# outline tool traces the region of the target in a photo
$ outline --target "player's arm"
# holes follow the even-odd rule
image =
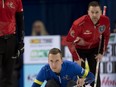
[[[91,84],[95,79],[95,77],[92,72],[88,72],[88,73],[85,80],[85,84]]]
[[[93,73],[88,71],[89,70],[84,69],[79,65],[76,63],[74,65],[74,72],[76,72],[77,76],[82,77],[80,78],[84,78],[86,84],[89,84],[93,82],[95,78],[94,74]]]
[[[76,37],[80,35],[81,31],[80,26],[77,25],[73,23],[73,24],[70,29],[66,38],[67,41],[70,42],[75,42],[73,41],[77,38]]]
[[[24,19],[23,12],[16,12],[16,19],[17,31],[16,30],[18,38],[18,42],[22,43],[24,38]]]
[[[102,52],[101,50],[102,55],[107,49],[107,47],[110,35],[110,23],[108,19],[107,21],[106,28],[103,34],[103,42],[104,40],[103,44],[103,48],[101,48]]]
[[[46,73],[45,75],[46,72],[44,68],[45,67],[43,67],[38,74],[32,85],[32,87],[40,87],[43,83],[45,79],[46,81]]]
[[[17,28],[16,28],[17,42],[17,50],[16,48],[17,52],[17,55],[15,56],[19,57],[20,57],[20,56],[24,51],[24,23],[23,16],[23,12],[16,12],[16,24]]]
[[[15,13],[16,22],[17,30],[16,30],[18,37],[18,42],[21,42],[19,43],[23,42],[24,34],[24,18],[23,11],[22,0],[18,0],[16,1],[17,5],[16,14]]]
[[[86,79],[85,80],[85,84],[91,84],[95,79],[95,77],[93,73],[88,71],[89,70],[84,69],[83,68],[81,72],[82,76],[79,77]]]
[[[81,61],[79,55],[76,50],[75,47],[75,45],[84,46],[91,44],[87,42],[82,38],[80,36],[82,32],[82,31],[81,27],[82,29],[81,25],[75,25],[75,23],[74,23],[71,28],[67,36],[66,37],[66,41],[68,42],[67,47],[68,45],[69,50],[71,53],[74,60],[77,61],[78,64],[78,61]]]
[[[105,24],[104,29],[105,27],[105,31],[104,31],[100,40],[101,40],[101,44],[99,44],[100,48],[99,47],[98,51],[99,52],[95,59],[98,59],[96,60],[101,61],[106,50],[107,50],[107,46],[109,41],[110,33],[110,23],[109,18],[105,18],[104,20]],[[99,51],[99,49],[100,49],[100,50]]]
[[[36,83],[35,83],[31,86],[34,87],[41,87],[41,85],[39,85]]]
[[[79,56],[75,48],[74,40],[76,39],[77,35],[79,35],[80,31],[79,32],[79,27],[76,27],[78,26],[73,24],[67,36],[66,37],[67,45],[69,49],[69,50],[71,53],[74,60],[79,60]]]
[[[43,83],[35,79],[33,84],[32,87],[41,87],[42,84]]]
[[[17,42],[17,52],[18,50],[17,54],[18,52],[17,57],[19,57],[24,51],[24,21],[23,8],[21,0],[16,0],[17,6],[16,15],[15,13],[16,24],[16,28]]]

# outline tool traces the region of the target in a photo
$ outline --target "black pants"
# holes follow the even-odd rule
[[[20,77],[20,73],[21,75],[20,71],[23,65],[23,61],[22,56],[21,57],[16,59],[14,68],[13,73],[13,75],[12,84],[13,82],[12,87],[20,87],[19,81]]]
[[[0,73],[1,71],[0,76],[0,87],[12,87],[12,78],[13,80],[12,75],[14,67],[15,59],[13,59],[13,56],[15,56],[16,51],[15,53],[16,41],[16,36],[14,35],[15,36],[11,35],[13,36],[6,38],[0,37],[0,70],[1,68]]]
[[[81,57],[84,61],[86,57],[87,58],[89,65],[90,70],[95,76],[96,70],[96,66],[97,62],[95,58],[95,57],[98,53],[98,48],[95,48],[86,50],[81,49],[77,49],[77,51],[80,57]],[[97,86],[97,87],[101,87],[100,78],[100,73],[98,73]],[[82,63],[82,67],[85,68],[85,63]],[[93,87],[94,87],[94,82],[90,85]],[[99,68],[99,70],[100,70],[100,69]]]
[[[60,86],[53,78],[52,80],[48,80],[45,86],[46,87],[60,87]],[[65,87],[72,87],[76,85],[76,82],[72,80],[70,80],[67,84],[67,86]]]

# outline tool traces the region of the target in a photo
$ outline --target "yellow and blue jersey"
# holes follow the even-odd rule
[[[81,66],[74,62],[68,61],[63,61],[62,68],[60,72],[60,75],[58,75],[54,72],[52,71],[49,65],[50,64],[47,64],[43,67],[42,68],[38,74],[35,80],[34,81],[33,85],[31,86],[34,87],[40,87],[45,80],[47,81],[53,79],[61,86],[59,87],[66,87],[66,86],[68,82],[68,81],[72,80],[77,81],[78,77],[77,79],[77,76],[82,77],[86,77],[87,78],[87,82],[90,83],[93,81],[94,81],[94,75],[81,67]]]

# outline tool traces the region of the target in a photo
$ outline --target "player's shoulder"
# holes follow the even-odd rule
[[[22,6],[22,0],[13,0],[15,1],[17,5]]]
[[[100,16],[102,17],[100,17],[102,21],[108,21],[109,23],[109,17],[102,15]]]
[[[49,71],[50,69],[50,68],[49,64],[47,64],[43,66],[42,69],[44,71]]]
[[[16,4],[17,5],[18,5],[22,4],[22,0],[14,0]]]
[[[22,2],[22,0],[14,0],[18,2]]]
[[[89,15],[84,15],[74,21],[73,24],[79,26],[83,25],[85,23],[86,19],[88,16]]]

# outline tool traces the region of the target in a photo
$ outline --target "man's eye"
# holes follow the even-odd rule
[[[99,12],[96,12],[97,15]]]
[[[90,12],[93,14],[94,14],[94,12]]]

